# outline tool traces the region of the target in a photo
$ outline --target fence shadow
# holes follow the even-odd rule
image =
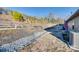
[[[60,27],[60,25],[57,25],[44,29],[45,30],[50,33],[50,34],[54,36],[60,40],[67,44],[67,41],[64,40],[63,35],[62,33],[63,29],[59,29],[61,26],[62,28],[63,23]]]

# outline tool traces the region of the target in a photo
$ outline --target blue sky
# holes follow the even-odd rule
[[[51,13],[64,19],[68,18],[71,14],[71,11],[73,13],[79,8],[75,7],[9,7],[10,9],[18,11],[27,15],[34,16],[47,16],[51,11]]]

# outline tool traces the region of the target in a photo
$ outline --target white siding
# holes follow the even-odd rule
[[[79,31],[79,17],[76,17],[74,21],[75,29],[75,31]]]
[[[72,30],[79,31],[79,17],[74,18],[73,20],[69,21],[68,26],[68,30]],[[72,27],[74,24],[74,29],[72,29]]]
[[[68,26],[68,30],[72,30],[72,25],[74,25],[74,20],[70,21],[69,20]]]

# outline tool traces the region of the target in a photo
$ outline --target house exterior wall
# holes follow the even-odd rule
[[[77,17],[68,22],[68,30],[70,30],[79,31],[79,17]],[[73,28],[74,25],[74,30]]]
[[[79,31],[79,17],[76,17],[74,21],[75,31]]]
[[[74,24],[74,20],[73,20],[69,22],[68,23],[68,30],[73,30],[72,27]]]

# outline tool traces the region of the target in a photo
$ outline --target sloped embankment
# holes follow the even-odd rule
[[[1,45],[5,44],[10,43],[23,37],[31,35],[33,32],[30,32],[25,29],[5,29],[7,30],[2,29],[4,30],[0,30],[0,45]]]
[[[4,51],[2,52],[6,51],[10,51],[8,52],[15,51],[16,51],[23,48],[24,47],[36,40],[36,38],[37,38],[46,32],[44,31],[40,31],[36,32],[38,31],[31,31],[30,33],[28,29],[28,31],[25,29],[18,29],[16,30],[9,30],[8,32],[8,30],[0,32],[1,35],[0,36],[1,39],[0,40],[1,41],[0,44],[1,44],[0,49],[1,52]]]
[[[39,41],[36,41],[33,43],[20,50],[20,51],[25,52],[25,51],[28,52],[71,52],[75,50],[73,50],[67,46],[67,44],[63,42],[59,39],[49,33],[44,34],[46,35],[41,36],[38,40]]]

